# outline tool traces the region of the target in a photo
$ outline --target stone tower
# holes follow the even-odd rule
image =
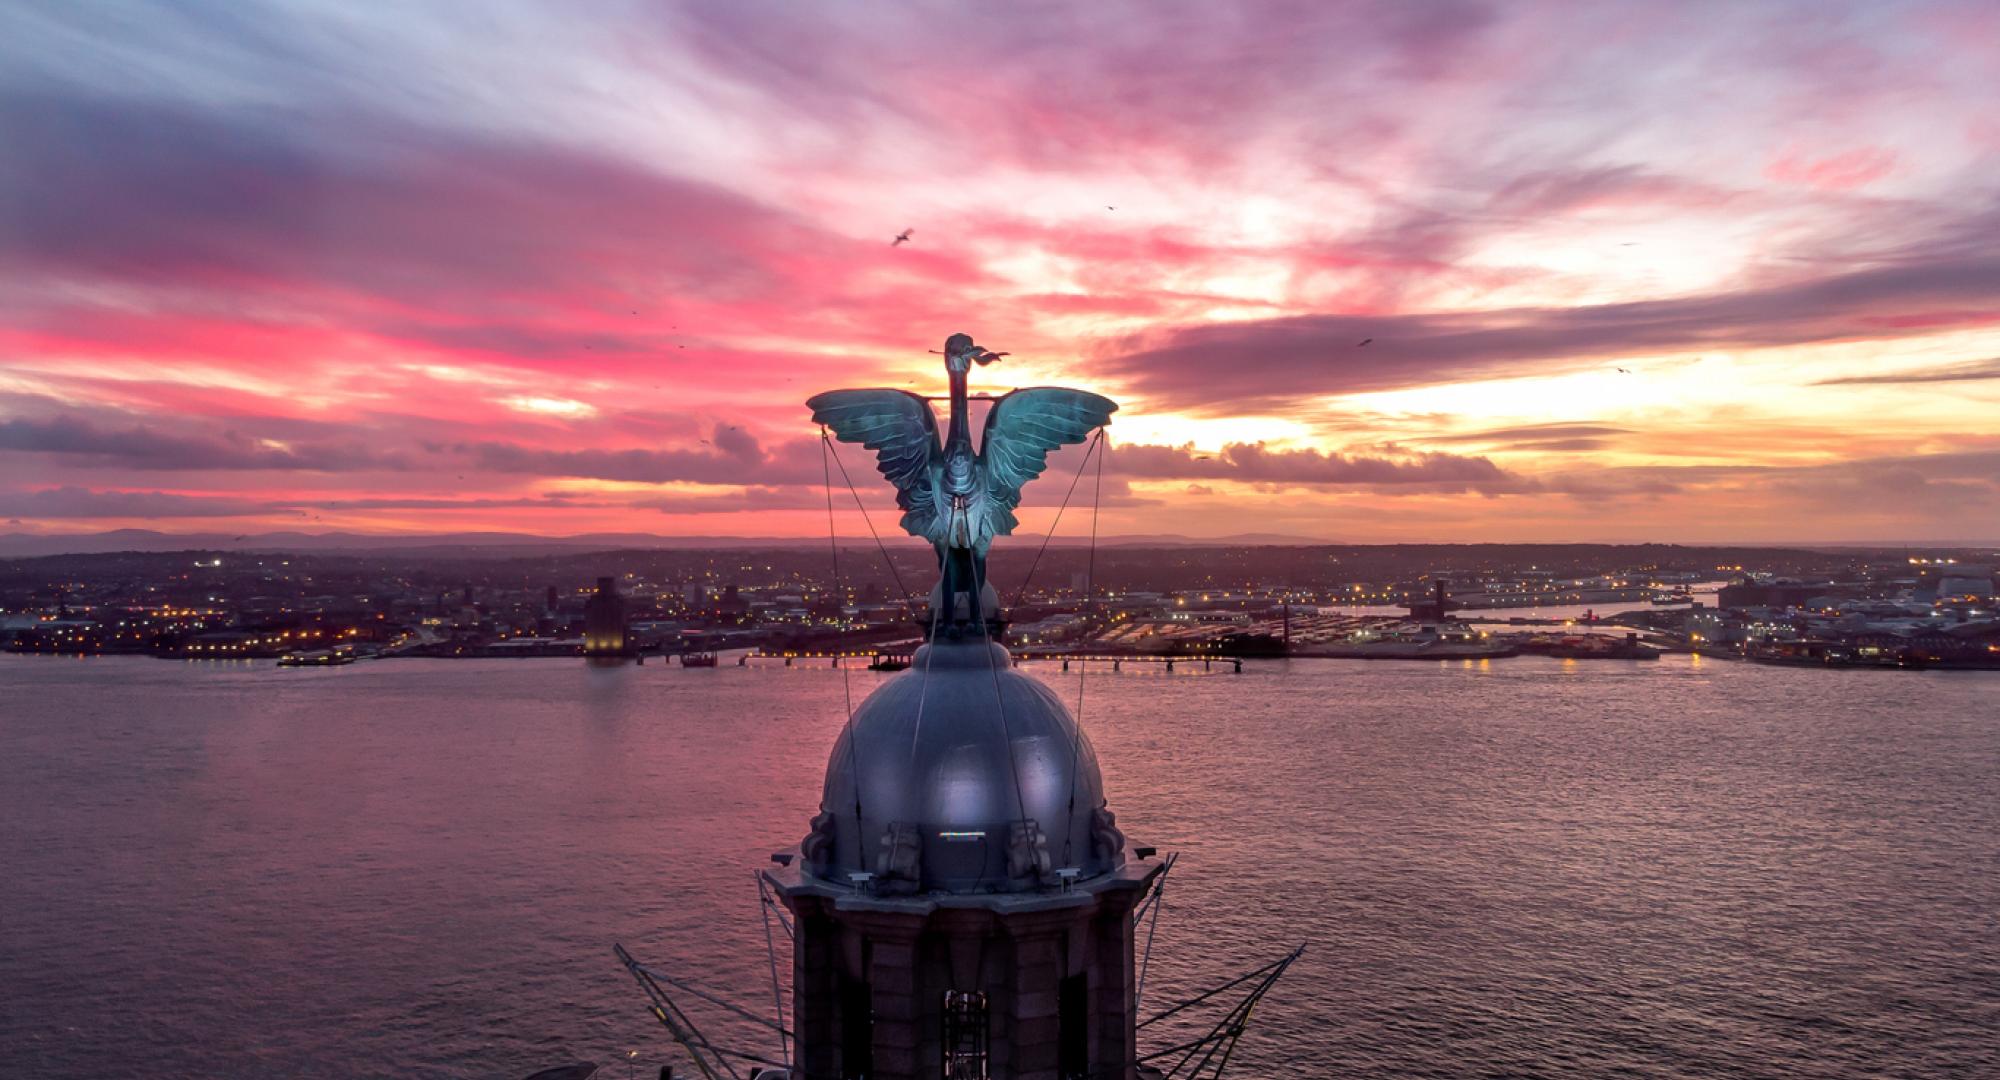
[[[820,811],[795,857],[767,878],[794,916],[794,1073],[810,1080],[1040,1080],[1135,1077],[1134,910],[1161,868],[1131,856],[1107,808],[1094,751],[1055,693],[1014,671],[1007,650],[992,641],[1002,615],[985,567],[990,543],[1014,529],[1022,487],[1044,472],[1050,452],[1091,439],[1118,405],[1082,390],[1036,386],[992,398],[975,450],[968,375],[1004,357],[954,333],[943,350],[950,410],[942,437],[929,398],[890,387],[828,391],[808,401],[830,455],[834,439],[864,446],[897,490],[903,530],[934,544],[941,574],[931,596],[926,638],[907,671],[887,682],[854,711],[830,754]]]
[[[1052,1080],[1135,1077],[1134,909],[1162,867],[1133,855],[1107,808],[1095,752],[1066,707],[1046,686],[1015,671],[1006,651],[970,620],[935,634],[906,671],[884,684],[858,707],[830,753],[820,812],[790,864],[767,872],[767,879],[794,916],[795,1075],[812,1080]]]
[[[628,637],[626,604],[613,577],[599,577],[596,592],[587,599],[585,605],[585,654],[594,657],[622,657],[630,654]]]

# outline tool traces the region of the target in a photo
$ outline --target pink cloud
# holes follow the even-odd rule
[[[1857,189],[1887,177],[1897,169],[1898,157],[1894,151],[1878,147],[1858,147],[1853,149],[1816,157],[1796,148],[1789,148],[1778,155],[1766,168],[1765,175],[1773,180],[1830,192],[1842,192]]]
[[[1056,9],[815,7],[774,19],[742,6],[650,7],[604,18],[601,37],[535,33],[543,14],[506,22],[550,55],[520,70],[483,20],[443,9],[347,13],[334,33],[312,4],[201,23],[166,8],[111,22],[61,10],[23,24],[25,64],[0,106],[8,143],[0,167],[0,466],[48,512],[200,512],[300,505],[403,529],[427,520],[678,512],[789,528],[818,465],[799,401],[831,385],[934,386],[939,339],[960,329],[1155,412],[1197,417],[1307,416],[1337,443],[1279,451],[1239,442],[1201,462],[1182,447],[1130,447],[1129,467],[1172,482],[1403,492],[1401,512],[1465,488],[1526,498],[1517,459],[1662,446],[1559,413],[1468,436],[1411,437],[1405,418],[1372,417],[1334,432],[1325,396],[1568,370],[1631,354],[1905,339],[1994,325],[1996,208],[1977,155],[1992,156],[1990,11],[1950,4],[1913,15],[1862,4],[1722,7],[1705,15],[1525,4],[1105,3]],[[1648,271],[1652,238],[1598,274],[1609,231],[1629,228],[1719,249],[1713,276],[1695,287]],[[1886,423],[1857,404],[1844,452],[1858,459]],[[1397,452],[1404,444],[1490,446],[1508,460]],[[1734,447],[1785,449],[1770,425]],[[144,83],[105,56],[144,56]],[[1914,116],[1945,137],[1904,138]]]

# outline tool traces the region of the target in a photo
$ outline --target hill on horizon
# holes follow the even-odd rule
[[[562,537],[506,532],[473,532],[426,534],[313,533],[286,531],[250,534],[172,533],[146,529],[120,529],[91,533],[62,534],[0,533],[0,557],[37,557],[50,555],[180,551],[184,550],[305,553],[354,552],[404,552],[443,549],[475,549],[482,553],[511,555],[550,552],[642,548],[685,549],[782,548],[826,545],[821,537],[668,536],[646,533],[588,533]],[[1099,546],[1324,546],[1335,541],[1262,532],[1207,538],[1169,534],[1099,537]],[[1090,543],[1088,537],[1056,536],[1050,546],[1072,546]],[[1011,537],[1014,543],[1042,543],[1042,535],[1021,533]],[[841,537],[843,546],[868,542],[865,538]],[[888,543],[913,543],[905,537],[884,537]]]
[[[476,532],[386,535],[345,532],[311,533],[288,531],[251,534],[173,533],[143,529],[122,529],[91,533],[66,534],[0,533],[0,558],[36,558],[49,556],[192,551],[317,554],[356,553],[438,553],[454,551],[488,558],[614,550],[694,550],[823,547],[824,537],[665,536],[645,533],[590,533],[559,537],[507,532]],[[1869,549],[1977,550],[2000,546],[1991,542],[1812,542],[1773,543],[1652,541],[1636,542],[1596,541],[1537,542],[1533,541],[1403,541],[1364,544],[1272,533],[1243,533],[1211,538],[1171,534],[1127,535],[1097,538],[1099,547],[1343,547],[1663,547],[1701,549]],[[1040,546],[1042,535],[1019,533],[1009,538],[1009,547]],[[1053,548],[1088,545],[1090,538],[1059,535],[1048,541]],[[842,547],[865,546],[872,542],[866,537],[842,536]],[[920,543],[905,536],[884,537],[891,546],[906,547]]]

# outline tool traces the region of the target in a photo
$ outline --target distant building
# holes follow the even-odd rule
[[[1431,590],[1427,598],[1419,598],[1423,594],[1413,594],[1408,605],[1411,619],[1421,622],[1438,622],[1444,620],[1450,605],[1448,601],[1447,584],[1444,579],[1434,579]]]
[[[1993,570],[1985,566],[1953,566],[1938,574],[1934,594],[1938,601],[1976,601],[1995,595]]]
[[[627,627],[627,612],[625,600],[618,591],[616,579],[612,577],[599,577],[596,592],[585,601],[585,653],[589,656],[622,656],[630,654]]]
[[[1207,623],[1226,623],[1247,624],[1253,620],[1249,612],[1226,609],[1197,609],[1195,610],[1175,610],[1168,615],[1168,620],[1176,622]]]
[[[1744,580],[1724,587],[1718,592],[1718,603],[1723,609],[1730,610],[1753,608],[1782,609],[1801,605],[1813,598],[1827,593],[1827,585],[1784,581],[1758,582]]]

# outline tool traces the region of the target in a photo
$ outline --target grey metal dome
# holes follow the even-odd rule
[[[1056,694],[1039,682],[1016,672],[1005,649],[980,638],[941,641],[919,649],[910,668],[881,686],[858,707],[830,754],[820,813],[802,849],[809,872],[844,884],[858,873],[874,875],[862,884],[880,894],[1019,892],[1090,878],[1114,868],[1123,860],[1123,843],[1105,806],[1098,763],[1091,745]]]

